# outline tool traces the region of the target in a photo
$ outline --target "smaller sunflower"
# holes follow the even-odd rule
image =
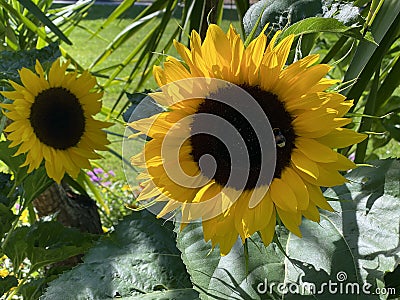
[[[92,117],[101,110],[101,105],[102,92],[92,92],[97,80],[86,70],[80,75],[76,72],[65,72],[70,62],[61,63],[60,58],[52,64],[47,77],[39,61],[37,61],[35,68],[37,74],[26,68],[22,68],[19,72],[22,85],[12,81],[9,82],[16,91],[1,92],[3,96],[13,100],[12,104],[0,104],[1,108],[6,109],[5,115],[13,121],[4,131],[8,133],[7,137],[11,142],[9,147],[19,147],[15,155],[26,153],[26,160],[20,167],[28,166],[28,173],[38,168],[44,159],[46,171],[49,177],[59,183],[66,172],[75,178],[79,173],[81,168],[91,168],[89,160],[102,157],[94,150],[107,150],[106,146],[109,142],[103,129],[113,124],[96,120]]]

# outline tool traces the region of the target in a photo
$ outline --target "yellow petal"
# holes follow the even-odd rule
[[[297,211],[297,206],[298,206],[296,197],[292,190],[288,184],[282,180],[278,178],[275,178],[272,182],[269,190],[272,201],[274,202],[276,206],[281,208],[281,209],[294,212]]]
[[[309,159],[301,152],[297,149],[292,150],[291,160],[292,162],[297,169],[315,179],[319,178],[319,172],[317,164]]]
[[[306,218],[315,222],[320,222],[320,215],[318,210],[312,201],[309,204],[309,205],[306,210],[303,210],[302,213]]]
[[[276,209],[280,219],[287,229],[288,229],[297,236],[302,237],[301,230],[300,232],[299,226],[301,223],[301,213],[297,212],[286,211],[281,209],[277,206]]]
[[[328,169],[334,169],[342,171],[345,171],[356,168],[356,164],[352,161],[346,157],[338,153],[336,153],[337,155],[337,161],[332,163],[321,164],[321,166],[325,167]]]
[[[272,241],[275,233],[276,217],[276,213],[275,208],[273,208],[271,217],[266,227],[260,230],[259,231],[263,242],[265,246],[268,246]]]
[[[307,188],[310,196],[310,200],[314,203],[319,207],[326,210],[331,211],[333,212],[334,210],[327,201],[323,195],[321,189],[317,186],[309,184],[307,184]]]
[[[281,176],[282,180],[288,184],[294,193],[296,197],[298,205],[298,210],[303,210],[307,208],[309,203],[309,197],[307,189],[305,184],[302,179],[298,176],[296,172],[291,169],[290,167],[286,167],[283,171]]]
[[[356,144],[364,140],[367,136],[367,135],[356,132],[353,130],[345,128],[336,128],[327,134],[316,139],[318,141],[332,148],[342,148]]]
[[[328,147],[318,142],[313,139],[299,137],[295,139],[295,144],[298,149],[310,159],[317,162],[321,162],[328,163],[337,161],[337,153],[333,151]]]

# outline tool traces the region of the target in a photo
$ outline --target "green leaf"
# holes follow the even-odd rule
[[[99,32],[100,31],[107,27],[111,24],[117,20],[117,18],[127,11],[131,6],[135,4],[136,0],[125,0],[121,2],[102,24],[99,28],[94,35],[97,35]]]
[[[10,209],[4,205],[5,204],[0,203],[0,241],[3,236],[6,233],[11,229],[12,224],[16,217]]]
[[[5,205],[6,207],[10,208],[14,205],[18,198],[18,195],[16,190],[11,196],[9,195],[13,186],[13,182],[11,179],[11,174],[8,174],[0,172],[0,203]]]
[[[285,270],[284,265],[284,256],[275,243],[264,247],[259,237],[255,234],[248,243],[248,261],[246,266],[246,256],[244,247],[239,239],[228,255],[221,257],[217,246],[212,252],[211,242],[205,243],[201,223],[188,224],[183,231],[178,234],[177,244],[182,253],[183,260],[191,277],[194,287],[200,294],[201,299],[258,299],[259,292],[256,288],[261,286],[261,291],[264,287],[265,281],[272,282],[283,282]],[[286,235],[284,231],[279,231],[281,238],[281,242],[286,243]]]
[[[24,193],[23,195],[25,199],[28,203],[33,200],[47,189],[50,185],[54,183],[54,181],[48,177],[44,165],[35,170],[26,177],[21,185]]]
[[[375,44],[370,43],[367,41],[360,41],[356,51],[344,77],[343,81],[347,82],[359,77],[357,82],[347,94],[348,99],[355,99],[355,103],[364,91],[375,70],[376,62],[380,60],[392,44],[395,37],[398,31],[398,26],[396,24],[400,11],[400,1],[396,0],[385,0],[371,27],[371,33],[379,47]]]
[[[90,234],[80,232],[78,229],[65,227],[60,223],[55,221],[48,222],[36,222],[30,227],[25,238],[27,243],[27,256],[32,264],[31,271],[52,263],[65,260],[70,257],[86,252],[92,245],[97,236]]]
[[[250,7],[244,16],[243,22],[246,35],[249,35],[253,28],[257,26],[256,36],[260,34],[261,30],[269,23],[272,31],[272,36],[277,30],[281,30],[287,26],[295,23],[306,18],[315,16],[322,13],[322,5],[321,0],[262,0],[250,6]],[[258,25],[256,25],[260,14],[262,14],[261,21]]]
[[[11,170],[13,171],[17,185],[21,185],[23,191],[23,195],[26,201],[29,202],[36,198],[39,195],[54,182],[53,180],[48,177],[44,165],[35,170],[31,173],[27,175],[27,167],[19,167],[25,162],[25,155],[21,154],[22,155],[14,156],[14,155],[18,147],[10,148],[8,147],[10,143],[9,141],[2,141],[0,144],[0,160],[4,161]]]
[[[13,287],[19,286],[18,285],[18,281],[16,277],[7,275],[9,276],[3,277],[5,278],[0,277],[0,295],[2,295],[8,291]]]
[[[380,299],[375,295],[366,295],[360,290],[360,295],[330,294],[327,286],[328,282],[339,283],[359,284],[360,289],[365,286],[375,293],[375,287],[384,288],[384,275],[393,271],[399,262],[398,254],[400,242],[400,200],[400,161],[393,159],[374,162],[372,167],[360,167],[345,175],[349,182],[345,185],[328,189],[324,194],[334,201],[329,202],[337,210],[333,213],[321,211],[321,223],[317,223],[304,219],[301,228],[303,239],[290,234],[288,238],[284,231],[279,231],[279,240],[287,253],[288,258],[280,251],[278,245],[273,243],[267,247],[263,246],[257,234],[248,241],[247,252],[239,239],[228,255],[220,258],[217,246],[212,252],[210,243],[204,241],[201,223],[190,224],[178,235],[177,244],[194,286],[199,291],[201,299],[301,299],[305,297],[285,292],[303,291],[307,294],[306,288],[314,285],[318,292],[324,289],[322,293],[308,297],[312,299],[337,299],[343,299]],[[340,281],[337,276],[347,276],[346,280]]]
[[[47,284],[50,280],[54,279],[53,276],[49,276],[47,275],[46,277],[38,278],[33,279],[26,283],[20,286],[17,293],[23,297],[23,299],[35,300],[39,298],[44,291]]]
[[[181,260],[180,253],[175,244],[175,236],[172,223],[157,219],[147,211],[140,211],[132,214],[119,223],[114,232],[108,236],[101,239],[99,243],[89,251],[83,259],[84,263],[51,282],[42,299],[55,299],[62,294],[67,294],[70,299],[103,299],[117,296],[126,297],[135,297],[131,299],[140,299],[148,294],[151,300],[151,294],[157,291],[165,290],[165,292],[178,293],[183,289],[191,289],[192,287],[184,265]],[[192,294],[193,290],[188,292]]]
[[[30,228],[26,226],[22,226],[17,228],[11,233],[7,244],[5,245],[3,250],[9,259],[10,258],[14,266],[19,266],[27,256],[27,250],[28,244],[27,246],[26,236]]]
[[[13,179],[17,182],[18,186],[26,176],[27,167],[21,168],[20,167],[24,162],[25,160],[23,155],[14,156],[15,152],[18,151],[16,147],[12,148],[8,148],[11,142],[7,141],[0,141],[0,160],[2,160],[11,170],[14,174],[15,178]]]
[[[303,238],[290,235],[287,250],[290,259],[286,261],[287,281],[299,283],[304,282],[313,283],[320,290],[323,283],[333,282],[339,284],[358,284],[362,297],[369,297],[361,290],[367,283],[371,285],[368,289],[371,293],[377,288],[384,288],[384,274],[388,271],[393,271],[398,262],[398,256],[400,229],[399,217],[400,213],[399,189],[400,173],[400,161],[393,159],[374,162],[371,167],[359,167],[345,176],[350,180],[347,184],[329,189],[325,193],[326,197],[338,200],[331,203],[335,211],[334,213],[322,212],[320,225],[304,219],[301,229]],[[322,294],[329,295],[328,287]]]
[[[179,289],[163,291],[157,291],[149,293],[139,295],[135,296],[127,297],[116,298],[119,300],[160,300],[181,299],[186,299],[195,300],[199,299],[198,297],[198,293],[194,290],[191,288],[187,288],[185,289]]]
[[[379,88],[378,93],[379,97],[378,97],[376,105],[377,105],[377,109],[384,107],[389,103],[390,97],[394,92],[400,85],[400,57],[398,56],[396,61],[392,68],[390,70]]]
[[[370,42],[374,42],[370,34],[366,34],[364,38],[360,31],[362,27],[349,27],[337,20],[332,18],[314,17],[310,17],[294,24],[287,28],[279,38],[282,39],[291,34],[297,36],[305,34],[325,32],[330,33],[336,33],[351,37],[358,39],[365,39]]]
[[[89,249],[92,245],[97,236],[81,232],[74,228],[68,228],[55,221],[48,222],[37,222],[29,228],[25,226],[16,228],[11,234],[7,244],[4,249],[4,253],[10,258],[15,266],[19,266],[24,259],[28,258],[32,264],[31,269],[31,273],[41,267],[57,262],[62,261],[70,257],[83,253]]]
[[[0,51],[0,79],[12,80],[16,82],[20,82],[19,75],[17,71],[24,67],[33,69],[33,68],[37,59],[42,63],[41,64],[51,63],[57,59],[61,54],[57,43],[53,43],[39,50],[35,49],[31,50],[21,50],[17,52],[13,51]]]

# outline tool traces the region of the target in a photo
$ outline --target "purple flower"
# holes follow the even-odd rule
[[[111,181],[105,181],[107,182],[103,182],[102,185],[106,187],[110,186],[112,184]]]
[[[110,175],[114,177],[116,176],[115,172],[112,170],[111,170],[107,173]]]
[[[103,174],[104,173],[103,169],[99,168],[96,168],[92,171],[94,171],[94,173],[98,175],[99,174]]]
[[[96,176],[90,176],[90,180],[93,182],[100,182],[100,178]]]
[[[91,171],[87,171],[87,175],[88,175],[91,177],[96,175]]]
[[[352,161],[354,161],[355,157],[355,153],[353,153],[349,155],[348,158]]]

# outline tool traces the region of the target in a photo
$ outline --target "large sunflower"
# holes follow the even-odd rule
[[[213,246],[219,244],[221,254],[228,253],[240,234],[243,242],[255,232],[259,232],[265,245],[269,244],[273,238],[277,217],[294,234],[301,236],[299,228],[303,216],[318,223],[320,217],[318,208],[333,211],[321,192],[320,186],[332,186],[343,184],[346,180],[339,172],[355,167],[354,163],[331,149],[349,146],[363,140],[366,136],[342,127],[352,121],[343,117],[352,105],[352,101],[346,101],[344,96],[334,92],[324,91],[338,81],[324,78],[330,69],[328,65],[316,64],[319,55],[311,55],[285,67],[294,36],[288,36],[276,45],[279,31],[267,45],[267,37],[263,33],[245,47],[240,37],[231,26],[226,35],[217,25],[210,25],[203,43],[197,33],[193,31],[190,38],[190,49],[175,41],[175,46],[184,62],[168,57],[163,67],[154,67],[154,77],[162,91],[150,95],[161,104],[167,107],[166,111],[149,118],[130,123],[130,126],[151,137],[141,153],[132,158],[132,163],[145,167],[146,171],[139,178],[144,179],[142,192],[138,200],[154,199],[167,202],[159,217],[179,207],[184,223],[201,217],[205,240],[211,240]],[[260,137],[253,129],[253,123],[261,121],[245,117],[236,108],[239,104],[243,107],[255,105],[261,108],[266,117],[264,124],[265,130],[273,132],[273,139],[269,141],[275,153],[271,179],[264,178],[261,170],[265,164],[262,158]],[[204,114],[213,116],[232,125],[247,148],[241,150],[248,153],[248,170],[244,170],[241,162],[230,158],[231,149],[215,135],[206,133],[218,131],[219,125],[210,118],[205,121],[199,116]],[[256,103],[238,101],[236,97],[223,90],[232,88],[223,84],[213,84],[211,79],[195,86],[199,77],[226,81],[243,90],[253,98]],[[232,172],[242,172],[246,179],[243,186],[229,180]],[[208,86],[210,91],[199,98],[199,91]],[[211,171],[204,168],[211,160],[216,166]],[[181,181],[177,175],[180,169],[188,177]],[[229,100],[215,101],[215,95]],[[180,96],[184,101],[170,100]],[[229,130],[225,126],[222,131]]]
[[[59,183],[66,172],[76,178],[81,168],[91,168],[89,160],[101,157],[94,150],[107,150],[105,145],[109,144],[105,133],[102,129],[112,124],[96,120],[92,116],[100,112],[102,92],[92,92],[97,80],[89,72],[85,71],[80,75],[76,72],[66,72],[69,62],[61,63],[59,58],[52,64],[47,77],[39,61],[37,61],[35,68],[37,74],[26,68],[19,70],[22,85],[15,82],[10,82],[15,91],[1,92],[4,96],[13,101],[13,104],[0,104],[2,108],[6,109],[5,115],[13,121],[4,131],[10,133],[6,136],[11,142],[10,147],[20,146],[15,155],[26,153],[26,159],[22,166],[28,166],[28,174],[39,167],[44,159],[47,175]]]

